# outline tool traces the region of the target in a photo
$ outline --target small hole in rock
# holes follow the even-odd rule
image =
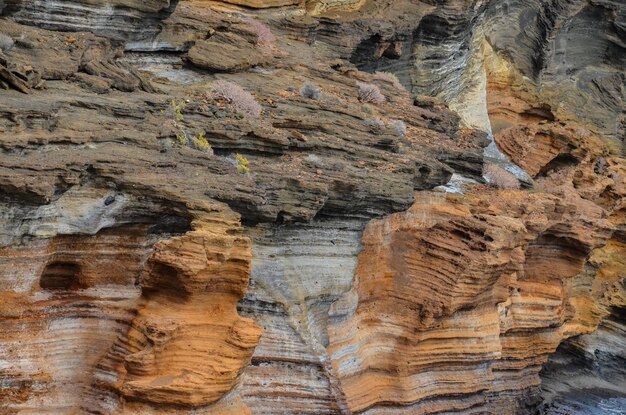
[[[70,262],[57,261],[47,264],[40,278],[40,284],[41,288],[49,290],[76,290],[84,287],[80,280],[81,270],[80,265]]]

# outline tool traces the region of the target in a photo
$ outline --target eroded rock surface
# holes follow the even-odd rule
[[[611,226],[602,216],[602,211],[588,203],[568,204],[569,208],[582,205],[591,211],[569,210],[557,199],[538,196],[522,199],[512,193],[453,201],[440,194],[423,194],[409,211],[371,222],[367,228],[356,274],[355,289],[331,308],[330,352],[351,408],[355,413],[373,407],[368,413],[385,413],[384,403],[389,401],[412,405],[412,413],[435,413],[450,407],[494,413],[518,413],[523,400],[529,405],[532,388],[539,385],[538,372],[547,355],[555,350],[562,338],[584,330],[595,321],[581,305],[591,301],[576,289],[576,276],[583,271],[586,256],[595,248],[605,243]],[[619,283],[618,277],[606,285]],[[556,216],[565,222],[552,222]]]
[[[619,1],[543,2],[520,0],[418,2],[406,0],[250,1],[0,0],[0,357],[0,407],[8,414],[469,414],[590,414],[626,410],[624,359],[624,284],[626,165],[623,158],[625,9]],[[524,179],[522,189],[506,190],[484,184],[484,162],[503,164]],[[246,105],[259,105],[260,116],[211,93],[215,81],[233,82],[251,93]],[[369,103],[359,92],[363,85],[379,89],[384,99]]]

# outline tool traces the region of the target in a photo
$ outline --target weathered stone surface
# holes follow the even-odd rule
[[[604,134],[614,137],[624,137],[624,81],[625,33],[620,29],[625,11],[623,2],[613,1],[590,2],[583,0],[571,2],[552,2],[544,3],[531,0],[516,1],[502,1],[502,8],[490,8],[487,12],[485,36],[495,50],[507,57],[514,67],[531,80],[528,84],[538,86],[539,78],[541,83],[541,96],[557,112],[561,120],[577,120],[591,124]],[[516,20],[523,24],[515,24]]]
[[[444,413],[468,414],[593,413],[597,407],[623,409],[624,277],[626,166],[622,156],[624,56],[623,4],[613,1],[544,2],[517,0],[417,2],[409,0],[265,1],[32,1],[0,0],[0,27],[15,43],[0,53],[0,407],[9,414],[399,414]],[[526,171],[524,190],[500,190],[481,184],[484,160],[503,162],[504,157]],[[227,101],[208,94],[216,79],[237,83],[262,107],[259,118],[248,116]],[[359,83],[373,83],[386,98],[382,104],[359,100]],[[251,17],[268,25],[276,41],[262,45]],[[322,93],[317,100],[299,92],[306,82]],[[393,71],[402,85],[385,76],[371,71]]]
[[[325,13],[336,12],[350,12],[357,11],[367,2],[364,0],[305,0],[307,11],[313,15],[317,15]]]
[[[223,2],[242,6],[256,8],[266,8],[296,5],[302,2],[299,0],[221,0]]]
[[[458,411],[479,409],[485,413],[518,413],[524,395],[539,385],[539,366],[558,345],[562,338],[590,330],[584,326],[598,324],[599,318],[583,317],[583,298],[591,300],[597,294],[577,292],[575,282],[590,251],[606,242],[612,227],[602,216],[602,210],[590,203],[564,204],[555,198],[539,195],[521,198],[519,193],[509,192],[492,196],[453,200],[441,194],[418,194],[416,204],[408,211],[370,222],[365,232],[357,270],[354,290],[333,305],[330,312],[329,351],[349,407],[353,412],[384,413],[390,402],[409,406],[405,413],[431,413],[454,408]]]
[[[249,68],[255,66],[267,63],[272,58],[269,54],[257,46],[254,40],[250,41],[245,39],[238,35],[227,33],[219,33],[212,36],[207,40],[203,40],[196,42],[194,46],[189,50],[188,57],[193,64],[201,68],[216,72],[238,72]]]
[[[340,399],[341,392],[334,377],[325,348],[327,344],[328,309],[334,301],[350,289],[357,260],[364,221],[332,219],[274,229],[261,227],[251,230],[253,258],[250,290],[240,306],[240,312],[255,319],[263,326],[264,334],[255,351],[252,366],[246,370],[241,391],[243,399],[254,413],[273,414],[333,414],[345,408]],[[281,405],[275,405],[273,397],[280,397]],[[285,379],[279,383],[271,379]]]
[[[626,405],[626,386],[624,334],[626,329],[624,311],[626,288],[623,282],[625,265],[623,254],[626,248],[623,239],[616,238],[609,241],[606,246],[597,250],[592,254],[590,272],[585,272],[586,277],[597,271],[595,282],[585,278],[578,285],[581,290],[592,290],[597,301],[591,309],[596,313],[606,315],[595,332],[571,338],[563,343],[545,366],[541,373],[543,395],[545,399],[542,410],[548,414],[586,414],[596,412],[600,409],[610,413],[612,411],[619,413]],[[598,294],[598,286],[610,286],[600,298]]]
[[[236,233],[232,223],[220,224],[213,216],[197,218],[192,224],[193,230],[184,235],[159,242],[148,261],[142,280],[142,297],[135,316],[125,337],[119,339],[109,355],[100,362],[97,382],[107,383],[106,379],[117,372],[122,374],[114,386],[126,400],[148,402],[163,408],[169,406],[199,407],[216,402],[230,391],[248,363],[262,331],[252,320],[241,318],[236,312],[236,303],[245,293],[249,271],[250,251],[249,240]],[[117,410],[121,413],[130,413],[122,406]]]
[[[261,332],[255,322],[239,316],[234,305],[245,295],[251,254],[248,240],[241,235],[237,216],[216,200],[226,202],[248,223],[308,221],[319,215],[369,217],[407,208],[412,203],[414,187],[431,188],[444,182],[451,169],[434,159],[441,146],[483,148],[483,138],[458,129],[458,118],[446,109],[413,107],[409,93],[398,92],[390,84],[380,83],[388,103],[376,107],[376,117],[386,126],[373,132],[366,122],[371,116],[358,100],[357,81],[372,81],[368,74],[302,58],[311,52],[303,42],[280,58],[273,73],[238,73],[221,77],[239,83],[254,94],[264,110],[261,119],[241,118],[225,104],[205,97],[212,77],[198,75],[189,86],[141,72],[129,60],[122,60],[122,49],[108,39],[84,32],[54,32],[2,20],[2,30],[22,40],[7,54],[7,62],[31,66],[46,82],[44,89],[31,89],[28,95],[14,89],[3,92],[0,188],[5,209],[1,228],[5,268],[11,271],[2,278],[5,303],[3,347],[12,351],[2,379],[11,379],[2,404],[13,412],[36,411],[48,403],[52,412],[98,411],[103,413],[186,413],[197,409],[206,413],[248,413],[247,404],[258,413],[277,406],[266,403],[266,387],[258,386],[267,372],[244,372],[251,359],[255,363],[267,361],[279,374],[285,361],[273,354],[281,347],[269,334],[253,357]],[[242,304],[240,312],[262,322],[263,313],[255,310],[259,284],[269,284],[274,306],[288,308],[288,316],[270,320],[278,329],[300,322],[283,336],[305,337],[301,347],[308,357],[293,356],[305,376],[295,378],[303,388],[313,379],[308,368],[321,368],[316,397],[309,403],[299,397],[298,387],[286,388],[287,404],[280,410],[315,413],[322,408],[331,413],[339,407],[333,396],[337,387],[325,351],[326,314],[331,302],[350,288],[362,218],[294,228],[303,240],[313,231],[320,233],[317,240],[303,244],[302,262],[315,253],[305,251],[321,245],[318,263],[301,276],[287,269],[282,276],[285,290],[272,285],[275,269],[253,271],[253,293]],[[181,8],[165,24],[171,29],[192,22],[191,37],[173,38],[169,44],[184,45],[205,29],[225,27],[211,39],[226,45],[233,35],[248,43],[255,39],[236,19],[211,11]],[[190,134],[204,132],[215,154],[172,143],[177,130],[166,110],[172,99],[189,100],[180,122]],[[299,87],[312,78],[323,90],[319,102],[303,98],[289,86]],[[344,259],[333,267],[336,246],[325,240],[333,235],[346,239]],[[252,173],[239,174],[231,156],[237,151],[249,159]],[[21,331],[22,323],[16,316],[31,307],[33,329]],[[40,294],[62,297],[63,305],[38,303]],[[90,355],[89,360],[63,346],[77,337],[77,347]],[[49,253],[38,260],[23,253],[40,246]],[[131,228],[137,249],[118,242]],[[328,284],[314,284],[322,265],[327,266]],[[39,340],[56,345],[47,354],[37,355]],[[408,125],[406,135],[389,127],[396,119]],[[281,235],[272,245],[287,258]],[[69,246],[57,254],[54,247],[59,239]],[[103,302],[96,310],[90,311],[89,301]],[[24,337],[29,332],[38,332],[38,341]],[[91,259],[83,259],[82,250],[91,249]],[[107,287],[94,297],[93,287]],[[107,269],[134,271],[119,275]],[[58,324],[64,332],[44,328]],[[94,322],[80,326],[79,321],[89,318]],[[345,231],[334,229],[345,221]]]
[[[366,122],[369,117],[358,100],[357,80],[367,79],[367,74],[341,71],[324,66],[282,62],[271,76],[261,73],[234,74],[230,79],[251,90],[266,110],[262,118],[241,120],[227,110],[215,111],[203,92],[210,88],[205,78],[190,86],[160,83],[163,94],[137,92],[130,96],[113,90],[104,96],[63,82],[51,83],[36,98],[25,100],[21,94],[7,91],[1,110],[8,118],[3,132],[18,131],[30,122],[38,143],[55,146],[68,144],[64,151],[50,158],[39,152],[30,152],[30,163],[11,149],[29,147],[27,135],[13,135],[1,144],[7,150],[5,166],[20,164],[29,177],[30,185],[24,183],[25,178],[9,169],[2,176],[2,186],[19,189],[20,193],[44,200],[53,196],[57,180],[53,171],[62,172],[68,164],[79,163],[78,170],[95,169],[98,177],[120,178],[126,175],[137,187],[164,186],[160,177],[168,176],[170,191],[184,199],[210,197],[227,202],[251,221],[284,220],[309,220],[319,212],[330,214],[347,211],[362,215],[387,213],[409,207],[416,182],[422,188],[441,184],[441,179],[424,177],[419,169],[424,162],[435,163],[434,156],[441,146],[481,149],[485,144],[483,137],[458,130],[458,119],[445,108],[429,109],[412,106],[408,93],[398,93],[389,85],[380,85],[391,100],[379,107],[379,117],[385,124],[401,119],[409,126],[406,137],[390,129],[372,133]],[[89,45],[93,37],[100,45],[94,58],[84,62],[91,53],[83,52],[79,61],[71,55],[57,54],[58,60],[32,66],[46,78],[57,79],[85,71],[124,92],[134,89],[152,90],[143,79],[113,58],[107,40],[89,35],[75,34],[77,41],[65,47],[74,50],[74,43]],[[161,127],[170,121],[162,112],[172,97],[184,97],[191,102],[185,109],[184,127],[195,134],[203,130],[218,156],[210,156],[185,148],[166,154],[160,153],[159,138],[174,137],[174,130]],[[299,85],[316,76],[325,94],[320,101],[308,100],[288,90],[291,85]],[[255,175],[238,175],[228,156],[237,151],[250,157]],[[43,58],[49,54],[49,44],[43,41],[32,46]],[[31,49],[17,47],[7,56],[19,60]],[[158,175],[145,175],[141,170],[156,165],[162,172]],[[196,159],[212,167],[207,169],[185,160]],[[323,123],[317,116],[319,110],[327,114]],[[130,160],[144,167],[128,165],[120,159]],[[40,180],[32,180],[32,171],[39,171]],[[350,203],[345,198],[346,192],[356,195]],[[184,174],[170,174],[175,169],[187,170]],[[102,132],[102,125],[115,126]],[[22,121],[21,113],[32,114]]]
[[[144,40],[160,32],[160,20],[171,12],[178,1],[162,0],[99,0],[79,1],[71,0],[37,1],[6,0],[3,13],[20,23],[42,27],[55,30],[74,31],[87,31],[121,40]]]
[[[3,407],[12,412],[75,413],[78,409],[125,413],[143,413],[156,405],[198,407],[215,402],[230,390],[248,363],[260,335],[259,326],[237,315],[235,306],[246,290],[251,255],[249,240],[241,234],[237,216],[221,205],[202,206],[206,213],[199,213],[190,225],[192,214],[182,207],[105,188],[75,186],[51,204],[40,206],[21,206],[3,201],[0,289],[3,294],[1,313],[3,362]],[[129,403],[118,407],[120,395]],[[213,363],[207,364],[206,356],[212,356]],[[224,413],[219,407],[207,410]],[[200,359],[198,364],[187,364],[194,359]]]

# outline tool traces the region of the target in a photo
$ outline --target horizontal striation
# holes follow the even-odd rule
[[[54,30],[91,32],[120,40],[130,40],[134,41],[151,39],[159,33],[161,29],[159,21],[165,17],[170,5],[170,0],[129,1],[119,0],[91,1],[53,0],[37,0],[26,2],[11,0],[6,0],[6,12],[16,21],[28,25],[34,25],[48,29]]]
[[[246,370],[241,391],[244,400],[255,413],[282,414],[336,414],[342,402],[325,350],[327,342],[328,309],[332,303],[351,287],[356,258],[359,251],[363,222],[359,220],[323,219],[306,224],[292,225],[277,228],[261,226],[249,230],[253,241],[253,254],[250,291],[239,307],[241,314],[253,317],[265,331],[253,356],[253,365]]]
[[[416,193],[416,204],[408,211],[370,222],[365,230],[355,278],[355,292],[349,292],[331,306],[328,353],[350,410],[359,413],[464,413],[519,414],[524,398],[529,405],[538,403],[539,370],[548,357],[584,316],[577,317],[573,311],[580,301],[571,291],[592,249],[605,243],[613,228],[594,205],[566,205],[545,194],[521,197],[515,192],[501,192],[496,195],[473,195],[457,198],[435,193]],[[453,396],[468,404],[456,406],[450,400]],[[597,324],[597,317],[588,324]]]
[[[0,280],[2,284],[0,313],[1,349],[0,374],[7,392],[2,399],[3,407],[27,414],[45,407],[48,413],[63,414],[74,413],[83,403],[98,361],[125,331],[134,316],[134,310],[140,293],[136,286],[143,266],[157,237],[147,234],[147,226],[134,225],[101,231],[93,236],[66,235],[40,240],[38,244],[22,245],[0,248]],[[46,284],[46,277],[57,279]],[[20,285],[7,285],[11,281]]]

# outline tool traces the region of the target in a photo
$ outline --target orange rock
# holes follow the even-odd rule
[[[168,413],[187,412],[180,407],[205,407],[205,413],[246,414],[248,410],[238,397],[229,395],[250,359],[261,334],[260,328],[252,321],[237,314],[236,305],[246,292],[251,256],[249,239],[243,236],[234,215],[219,211],[211,214],[199,213],[190,232],[158,241],[159,236],[148,233],[148,226],[131,226],[102,231],[94,236],[58,236],[29,245],[0,248],[1,279],[3,284],[23,284],[10,292],[5,285],[0,293],[0,327],[3,333],[0,344],[10,365],[1,369],[4,378],[11,379],[7,395],[2,397],[3,406],[17,411],[45,407],[63,414],[79,407],[115,413],[143,413],[158,405]],[[143,284],[143,293],[136,285]],[[21,281],[12,276],[29,279]]]
[[[127,334],[118,341],[119,348],[125,349],[123,360],[112,364],[116,357],[110,354],[101,366],[114,368],[122,374],[115,386],[126,399],[151,403],[156,405],[198,407],[216,402],[232,389],[243,370],[248,364],[261,334],[261,329],[250,319],[241,318],[237,313],[236,304],[244,295],[247,285],[251,257],[249,240],[231,227],[209,218],[194,220],[192,232],[159,242],[155,247],[142,280],[144,290],[135,317]],[[123,409],[121,413],[129,413]]]
[[[569,204],[549,195],[507,191],[494,196],[474,193],[463,199],[449,199],[443,194],[417,193],[415,205],[408,211],[370,222],[366,229],[356,274],[355,289],[331,308],[328,351],[350,408],[354,412],[370,409],[375,413],[384,413],[384,405],[412,405],[412,414],[451,410],[450,396],[462,397],[453,408],[515,414],[516,402],[540,383],[538,375],[542,363],[564,337],[580,333],[573,328],[578,298],[573,295],[572,286],[592,249],[605,243],[613,228],[594,204]]]

